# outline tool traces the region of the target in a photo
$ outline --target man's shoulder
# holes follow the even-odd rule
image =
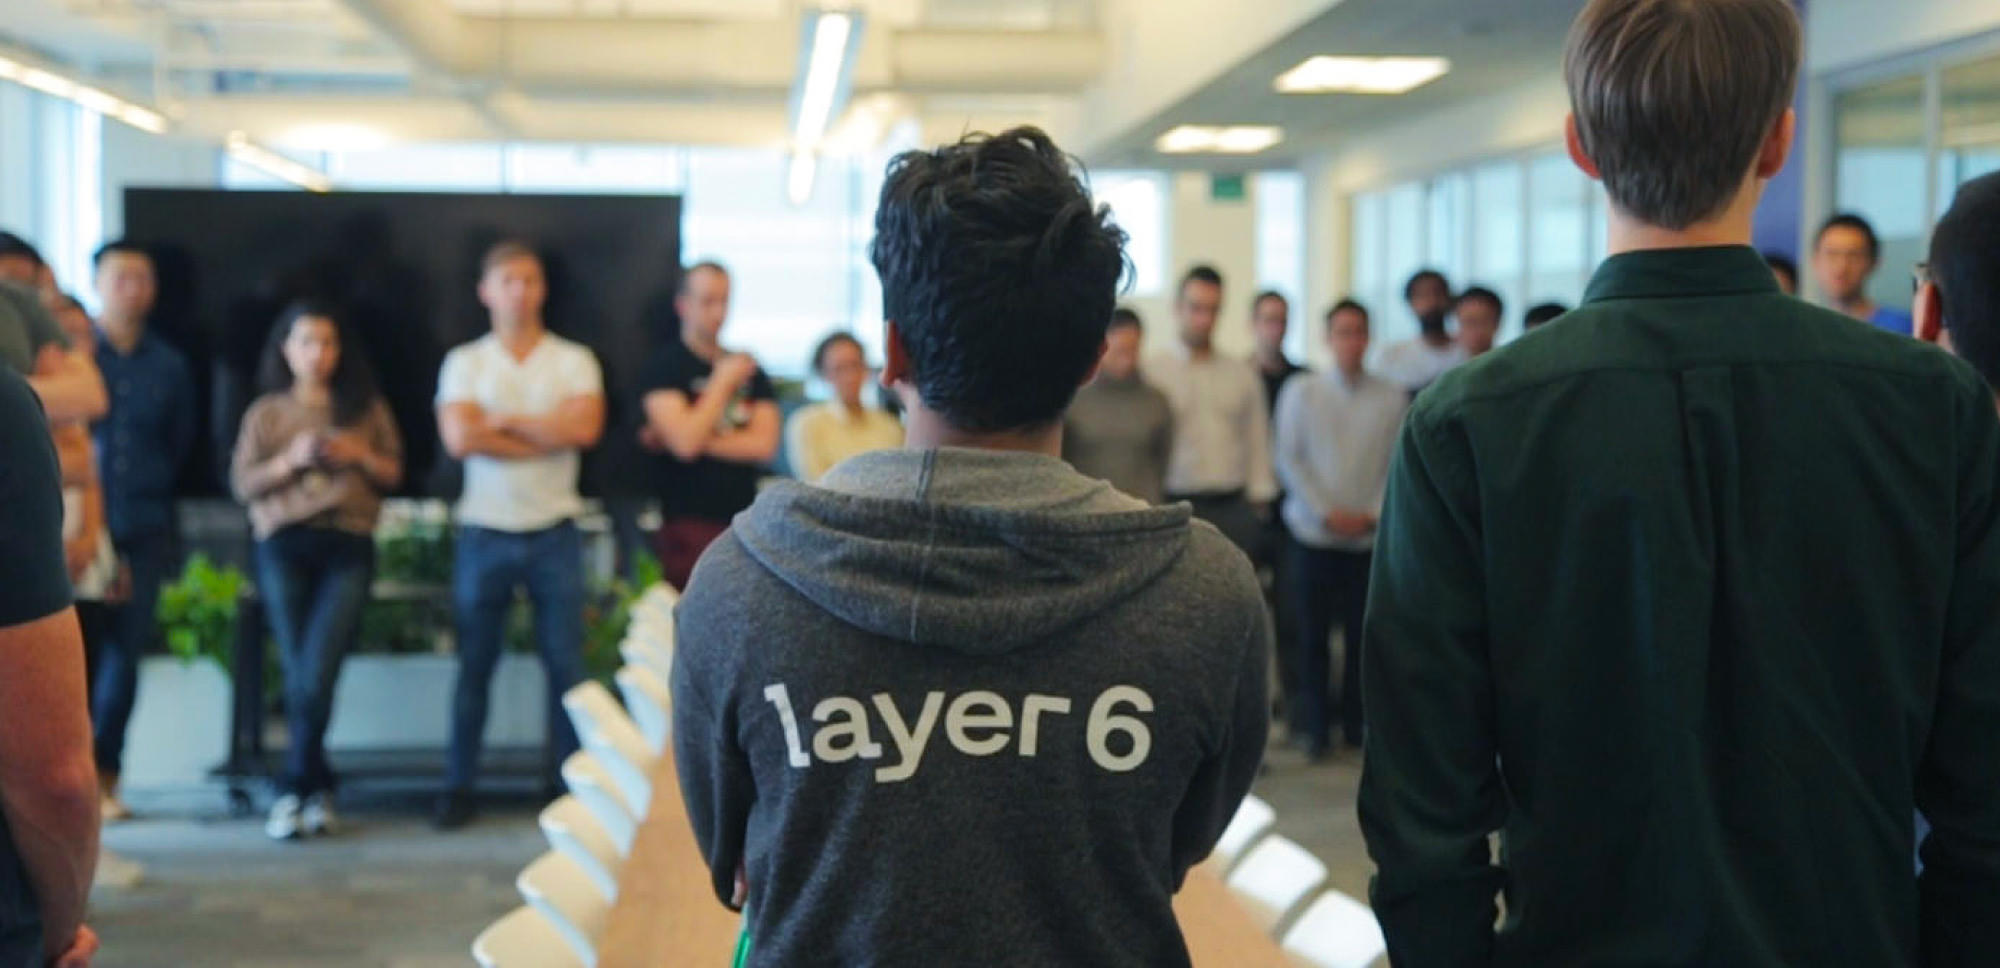
[[[1264,608],[1263,592],[1253,565],[1240,548],[1209,523],[1198,518],[1190,520],[1186,552],[1168,573],[1169,580],[1186,584],[1187,592],[1208,607],[1239,610],[1247,617]]]

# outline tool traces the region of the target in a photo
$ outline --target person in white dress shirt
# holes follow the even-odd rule
[[[1145,373],[1166,394],[1173,409],[1175,434],[1165,485],[1168,501],[1189,501],[1196,515],[1213,524],[1255,560],[1263,537],[1265,515],[1278,490],[1271,461],[1268,406],[1259,372],[1246,360],[1222,356],[1212,342],[1223,297],[1223,279],[1212,267],[1197,265],[1183,277],[1175,304],[1182,346],[1149,362]]]

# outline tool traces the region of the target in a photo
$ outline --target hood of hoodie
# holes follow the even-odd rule
[[[872,633],[969,654],[1012,652],[1111,608],[1155,580],[1176,562],[1187,548],[1191,515],[1185,505],[1155,508],[1082,475],[1058,459],[1044,455],[956,449],[886,451],[863,455],[836,466],[816,487],[787,481],[771,485],[734,523],[734,533],[754,560],[801,594],[840,619]]]

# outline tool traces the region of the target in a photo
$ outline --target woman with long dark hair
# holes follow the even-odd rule
[[[259,372],[260,395],[245,413],[231,463],[232,488],[248,506],[255,537],[259,586],[282,660],[290,744],[281,790],[265,828],[272,839],[289,840],[330,832],[335,822],[332,804],[334,778],[323,751],[332,698],[342,660],[353,644],[374,572],[374,531],[382,496],[401,480],[402,445],[391,413],[375,386],[361,353],[328,306],[297,302],[282,314],[265,345]]]

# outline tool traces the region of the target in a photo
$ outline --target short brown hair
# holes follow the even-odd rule
[[[520,240],[509,239],[497,242],[486,250],[481,263],[482,275],[516,259],[523,258],[533,259],[540,265],[541,258],[534,248]]]
[[[1565,49],[1565,75],[1581,147],[1596,166],[1612,201],[1628,214],[1653,225],[1676,231],[1719,214],[1735,197],[1762,144],[1792,101],[1800,67],[1802,40],[1799,18],[1788,0],[1591,0],[1572,26]]]

